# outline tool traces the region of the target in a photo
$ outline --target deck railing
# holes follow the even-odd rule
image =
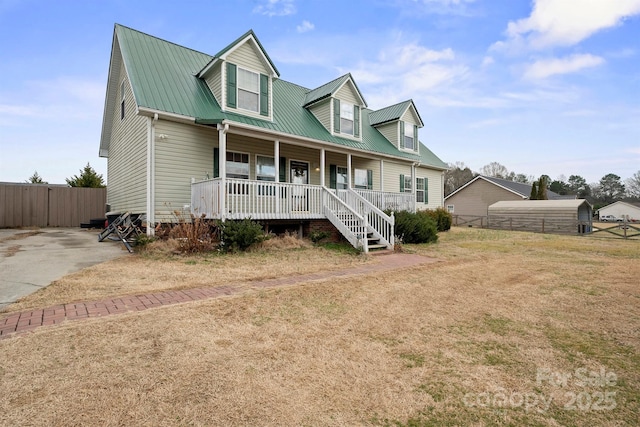
[[[192,213],[199,215],[204,214],[208,218],[244,219],[250,217],[254,219],[302,219],[323,218],[323,188],[320,186],[239,179],[226,178],[226,191],[222,191],[222,181],[219,177],[209,180],[199,182],[191,184],[191,205]]]
[[[356,192],[369,202],[381,210],[400,211],[404,210],[414,212],[415,210],[415,195],[412,193],[394,193],[379,191],[359,189],[353,189]]]
[[[367,219],[367,223],[369,226],[369,231],[372,231],[374,236],[391,249],[394,245],[394,217],[386,214],[366,199],[355,190],[336,190],[335,195],[352,208],[362,216]]]
[[[325,193],[325,202],[324,211],[326,217],[354,247],[360,249],[367,254],[368,251],[367,228],[367,223],[366,216],[361,215],[334,192],[326,189]]]

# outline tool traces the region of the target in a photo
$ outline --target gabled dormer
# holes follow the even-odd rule
[[[408,100],[370,113],[369,116],[370,125],[375,127],[382,135],[399,149],[403,151],[419,153],[419,146],[418,129],[424,126],[421,118],[412,100]]]
[[[308,92],[305,97],[303,107],[307,108],[323,125],[333,135],[361,141],[362,129],[362,111],[367,105],[360,91],[352,77],[349,73]]]
[[[272,97],[273,80],[279,77],[279,73],[254,33],[252,29],[222,50],[198,73],[197,77],[204,79],[211,90],[223,111],[269,120],[273,120],[273,104]]]

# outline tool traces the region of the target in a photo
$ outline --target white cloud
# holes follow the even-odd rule
[[[464,15],[468,14],[468,6],[477,0],[411,0],[408,2],[401,0],[397,3],[408,12],[414,13],[416,12],[421,12],[437,14],[445,14]],[[415,9],[417,5],[418,10]]]
[[[562,0],[534,0],[533,9],[529,17],[515,21],[509,22],[506,32],[509,41],[495,43],[493,48],[498,49],[513,48],[517,49],[523,45],[535,49],[542,49],[555,46],[569,46],[574,45],[587,38],[599,31],[619,25],[627,18],[635,15],[640,14],[640,0],[582,0],[578,1]]]
[[[296,13],[296,8],[293,0],[262,0],[261,3],[254,7],[253,12],[254,13],[265,15],[270,17],[275,16],[282,16],[291,15]]]
[[[602,64],[605,62],[603,58],[589,54],[577,54],[564,58],[556,58],[540,60],[535,62],[527,67],[524,73],[524,78],[530,80],[544,79],[551,76],[561,74],[566,74],[576,72],[586,68],[594,67]]]
[[[315,28],[314,24],[306,20],[304,20],[301,24],[296,27],[298,33],[302,33],[310,31],[314,29]]]
[[[486,56],[483,58],[482,65],[484,67],[491,65],[495,62],[492,56]]]

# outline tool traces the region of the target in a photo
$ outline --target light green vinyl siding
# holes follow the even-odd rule
[[[191,205],[191,179],[201,180],[206,178],[207,173],[213,179],[213,148],[218,145],[218,134],[215,129],[161,120],[156,123],[155,162],[155,209],[157,221],[176,221],[174,210],[183,211],[184,205]],[[163,134],[164,138],[158,136]]]
[[[411,166],[408,164],[402,164],[388,161],[384,161],[384,192],[400,192],[400,175],[411,176]],[[375,182],[375,176],[374,179]]]
[[[215,64],[209,72],[207,77],[206,82],[216,99],[219,105],[223,105],[224,101],[222,97],[222,71],[221,73],[222,66],[222,62],[220,61]]]
[[[397,121],[386,124],[377,127],[377,130],[389,141],[395,146],[398,147],[399,129],[399,123]]]
[[[147,119],[136,115],[136,106],[129,82],[126,79],[125,88],[125,119],[121,120],[120,107],[122,81],[126,74],[124,66],[119,69],[117,96],[112,117],[111,136],[109,143],[109,156],[107,164],[107,201],[111,206],[112,211],[139,213],[146,213],[146,193]]]
[[[312,113],[328,131],[331,131],[331,104],[330,99],[327,99],[311,106],[309,109]]]
[[[402,115],[401,120],[415,125],[419,125],[420,122],[418,118],[415,114],[413,109],[412,108],[408,108],[406,112]]]
[[[421,167],[416,167],[416,176],[419,178],[428,178],[428,186],[425,190],[428,196],[428,203],[417,203],[416,206],[418,210],[429,209],[435,209],[442,206],[443,194],[444,189],[443,184],[442,172],[440,171],[430,169]]]
[[[355,105],[360,105],[360,101],[355,90],[353,86],[350,82],[345,83],[341,89],[336,93],[335,97],[341,100],[341,101],[345,101]]]
[[[239,66],[239,67],[247,69],[251,71],[268,75],[270,71],[264,64],[259,57],[259,53],[254,50],[250,42],[246,42],[234,50],[232,53],[227,56],[226,60]]]

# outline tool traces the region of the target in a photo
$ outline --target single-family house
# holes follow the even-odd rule
[[[462,217],[486,217],[488,214],[488,208],[495,203],[501,201],[510,201],[529,200],[531,193],[532,185],[530,184],[511,181],[495,177],[479,175],[469,182],[446,197],[444,203],[448,212],[455,216]],[[567,196],[563,196],[548,190],[547,193],[548,200],[575,199],[575,195]]]
[[[222,220],[250,218],[264,222],[287,221],[308,228],[330,223],[353,244],[365,250],[374,239],[386,247],[393,246],[393,217],[382,211],[429,209],[443,206],[443,172],[448,166],[419,140],[419,129],[425,125],[413,101],[407,100],[375,111],[369,108],[352,75],[346,74],[316,88],[307,88],[281,79],[278,70],[254,32],[248,31],[214,55],[206,54],[115,24],[100,145],[100,156],[108,158],[108,203],[112,211],[144,214],[148,223],[173,222],[175,210]]]
[[[615,220],[636,222],[640,221],[640,203],[635,203],[618,201],[602,207],[597,211],[600,219],[606,216]]]

